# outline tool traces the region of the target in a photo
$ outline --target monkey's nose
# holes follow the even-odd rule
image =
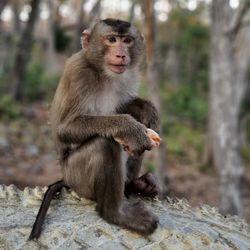
[[[122,58],[123,60],[127,57],[124,55],[116,55],[117,58]]]

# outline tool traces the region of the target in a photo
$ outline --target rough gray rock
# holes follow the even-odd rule
[[[0,186],[0,249],[22,249],[26,250],[45,249],[68,249],[72,250],[77,249],[113,249],[117,250],[122,249],[184,249],[250,249],[250,227],[243,221],[236,217],[225,217],[219,214],[217,209],[206,206],[195,208],[190,207],[186,201],[181,200],[166,202],[162,202],[158,201],[148,202],[148,206],[159,216],[160,222],[160,226],[153,234],[146,238],[114,225],[109,224],[99,217],[95,211],[95,203],[85,199],[78,198],[74,193],[70,193],[64,190],[60,198],[53,201],[49,210],[41,237],[36,241],[27,241],[32,226],[46,188],[37,188],[33,189],[27,188],[22,192],[13,185],[7,186]]]

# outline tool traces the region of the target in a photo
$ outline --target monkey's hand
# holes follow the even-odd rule
[[[150,150],[154,147],[158,147],[160,145],[161,139],[157,133],[154,130],[146,128],[141,124],[139,123],[142,128],[139,131],[129,138],[126,138],[126,136],[122,138],[116,137],[113,139],[123,146],[124,150],[128,152],[128,154],[132,156],[134,155],[138,155],[142,154],[145,150]]]
[[[124,150],[128,152],[129,155],[133,156],[137,155],[141,155],[145,150],[150,150],[153,148],[154,144],[147,134],[147,129],[144,125],[139,122],[135,121],[135,119],[130,116],[128,116],[128,123],[125,124],[117,134],[113,136],[114,140],[116,141],[123,146]]]

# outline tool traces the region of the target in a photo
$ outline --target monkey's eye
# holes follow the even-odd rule
[[[115,43],[117,39],[116,38],[115,36],[111,36],[107,37],[108,41],[111,43]]]
[[[123,40],[123,42],[129,45],[132,44],[133,40],[131,37],[125,37]]]

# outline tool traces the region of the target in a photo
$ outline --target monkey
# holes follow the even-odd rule
[[[126,21],[108,18],[95,23],[93,27],[83,32],[81,40],[82,49],[67,59],[63,73],[59,83],[51,106],[50,117],[52,136],[62,169],[63,180],[49,186],[44,198],[31,233],[29,239],[39,238],[41,232],[41,228],[52,197],[64,187],[70,188],[80,196],[97,202],[96,209],[99,215],[106,221],[145,235],[153,233],[159,222],[157,216],[147,209],[142,201],[132,202],[124,197],[128,197],[133,193],[148,197],[155,197],[161,193],[156,179],[150,172],[139,177],[144,152],[158,146],[161,140],[158,134],[159,128],[159,116],[157,110],[151,102],[138,97],[137,91],[138,87],[137,83],[138,69],[145,46],[144,37],[137,28]]]

